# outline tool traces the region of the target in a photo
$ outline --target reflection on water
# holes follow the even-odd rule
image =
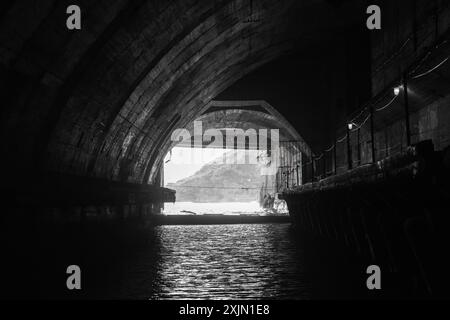
[[[295,244],[289,224],[252,224],[250,225],[209,225],[187,226],[160,226],[155,228],[155,251],[150,252],[146,251],[141,252],[134,262],[128,264],[128,268],[123,276],[121,296],[126,298],[175,299],[256,299],[260,298],[279,299],[309,299],[308,283],[302,265],[301,253]]]

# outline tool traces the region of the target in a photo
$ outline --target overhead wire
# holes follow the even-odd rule
[[[412,79],[417,79],[427,75],[431,73],[437,69],[445,63],[450,59],[450,56],[444,59],[444,60],[434,67],[427,71],[417,75],[413,76],[412,75]]]
[[[377,112],[381,111],[387,108],[395,101],[398,96],[399,95],[394,95],[394,96],[387,104],[382,107],[375,109],[376,113]]]

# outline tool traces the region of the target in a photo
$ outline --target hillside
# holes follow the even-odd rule
[[[234,155],[230,152],[226,154],[227,160],[225,164],[222,163],[222,158],[213,160],[205,165],[193,175],[173,183],[169,183],[166,187],[176,190],[176,195],[177,201],[202,202],[241,202],[254,201],[258,200],[259,190],[262,184],[263,178],[260,174],[260,166],[256,164],[229,164],[228,158]]]

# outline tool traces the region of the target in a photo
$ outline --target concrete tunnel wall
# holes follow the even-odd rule
[[[449,146],[450,128],[450,88],[448,81],[450,70],[450,63],[445,63],[434,69],[450,55],[450,47],[448,43],[450,22],[450,6],[446,3],[435,1],[408,1],[386,2],[380,4],[386,8],[383,20],[383,29],[372,33],[371,75],[374,115],[375,160],[378,160],[404,152],[407,148],[404,89],[396,99],[392,89],[402,84],[402,78],[406,72],[408,74],[409,120],[412,144],[431,139],[435,150],[441,151]],[[359,132],[360,143],[358,148],[358,130],[352,130],[350,135],[352,164],[356,165],[370,163],[372,158],[370,128],[369,109],[362,113],[358,111],[351,113],[347,119],[351,119],[356,115],[354,122],[358,126],[364,123]],[[345,172],[348,166],[346,141],[337,144],[337,172]],[[332,151],[326,155],[327,171],[332,173],[333,169]],[[335,137],[338,139],[346,136],[345,123],[341,123]],[[419,78],[414,78],[430,71],[434,71]],[[330,146],[335,142],[330,141]]]
[[[6,181],[15,183],[37,172],[51,172],[139,183],[156,182],[161,161],[170,145],[170,134],[176,128],[184,127],[194,120],[214,98],[226,100],[263,98],[291,122],[299,134],[317,155],[341,137],[350,114],[359,108],[368,94],[367,87],[372,79],[372,95],[379,95],[384,89],[388,91],[408,65],[422,56],[434,41],[445,34],[448,28],[448,6],[438,2],[417,1],[381,4],[385,11],[382,30],[369,33],[365,30],[363,4],[332,6],[328,2],[264,1],[250,8],[245,1],[198,2],[181,1],[168,4],[163,1],[113,1],[105,8],[98,4],[80,2],[85,11],[82,31],[70,32],[64,28],[66,2],[45,1],[36,12],[24,2],[10,3],[3,10],[1,31],[0,78],[5,107],[2,111],[2,138],[6,152],[2,158]],[[411,99],[412,126],[416,141],[431,136],[439,149],[446,146],[448,112],[446,88],[436,88],[433,79],[428,83],[419,83],[415,89],[422,89],[421,99]],[[396,101],[392,108],[396,112],[378,117],[375,138],[377,159],[385,156],[404,139],[401,101]],[[360,131],[360,153],[355,143],[355,132],[351,137],[353,163],[363,163],[371,157],[367,127]],[[348,161],[344,143],[337,151],[337,168],[343,172]],[[372,77],[362,80],[372,64]],[[372,39],[372,47],[361,45],[369,41],[369,34]],[[332,162],[325,165],[330,172]]]
[[[372,34],[371,74],[373,99],[365,107],[348,114],[339,127],[329,145],[339,142],[317,162],[320,169],[325,161],[326,168],[317,173],[316,182],[283,193],[291,211],[299,213],[294,217],[298,226],[306,233],[312,234],[319,249],[323,245],[324,249],[315,251],[330,253],[330,247],[343,247],[363,261],[361,265],[376,264],[385,272],[385,283],[381,297],[448,297],[448,282],[444,275],[449,266],[445,253],[449,242],[448,229],[450,222],[447,214],[450,164],[449,159],[450,88],[448,80],[450,67],[447,61],[450,54],[449,38],[450,12],[448,3],[440,1],[381,1],[384,12],[383,29]],[[412,147],[407,145],[406,130],[405,87],[401,88],[396,98],[392,88],[401,85],[403,76],[407,77],[410,131]],[[353,120],[356,127],[363,124],[359,132],[361,144],[357,144],[358,129],[350,132],[351,161],[354,167],[363,164],[367,165],[348,171],[346,124]],[[370,106],[374,111],[374,142],[370,134]],[[372,164],[372,143],[374,143],[376,164]],[[332,159],[335,151],[338,159]],[[333,176],[336,169],[339,175]],[[332,165],[335,160],[337,168]]]

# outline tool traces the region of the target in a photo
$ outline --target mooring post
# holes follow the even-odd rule
[[[350,133],[350,129],[348,125],[347,126],[347,156],[348,166],[348,170],[351,170],[352,168],[352,155],[351,150]]]
[[[289,173],[290,173],[288,169],[286,172],[286,188],[289,189]]]
[[[360,129],[359,127],[357,130],[357,142],[358,150],[357,148],[358,153],[357,155],[358,157],[358,166],[362,165],[361,164],[361,146],[360,142],[361,138]]]
[[[337,136],[335,136],[334,141],[333,155],[334,169],[334,175],[338,174],[337,173]]]
[[[370,107],[370,125],[371,143],[371,149],[372,159],[372,163],[374,163],[376,162],[375,145],[374,126],[374,110],[372,104]]]
[[[326,177],[326,156],[324,153],[323,158],[323,177]]]

